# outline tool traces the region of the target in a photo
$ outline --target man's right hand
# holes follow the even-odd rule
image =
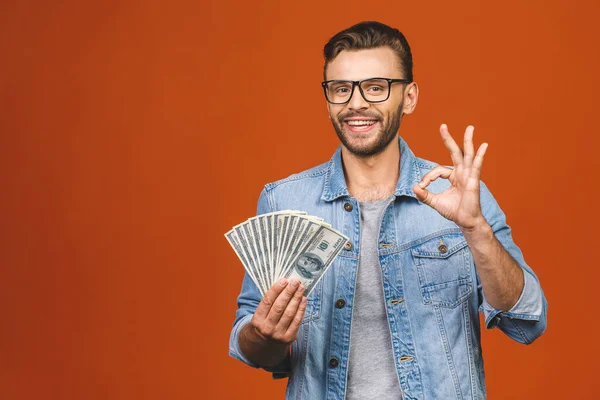
[[[304,288],[297,280],[286,281],[283,277],[269,289],[259,304],[250,323],[243,328],[239,338],[239,343],[242,351],[253,362],[261,366],[267,367],[276,365],[283,360],[288,353],[290,344],[296,340],[301,322],[305,312],[307,299],[303,296]]]
[[[306,297],[303,297],[304,288],[297,280],[293,279],[289,282],[284,278],[282,278],[272,286],[270,290],[266,293],[256,310],[251,323],[257,334],[266,340],[287,344],[289,344],[296,340],[299,327],[303,317],[306,307]]]

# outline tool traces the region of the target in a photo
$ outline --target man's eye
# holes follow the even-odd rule
[[[348,92],[350,90],[346,87],[342,87],[335,89],[335,92],[339,94],[344,94]]]
[[[368,88],[368,91],[377,93],[383,91],[383,88],[380,86],[372,86]]]

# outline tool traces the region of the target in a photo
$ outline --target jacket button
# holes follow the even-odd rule
[[[352,250],[352,243],[348,241],[344,246],[344,249],[348,251]]]
[[[345,305],[345,300],[343,299],[338,299],[335,304],[336,308],[340,309],[344,307]]]
[[[438,248],[439,252],[443,254],[447,252],[448,250],[447,246],[443,244],[441,244]]]
[[[351,212],[353,209],[353,205],[351,203],[347,202],[345,203],[344,204],[344,208],[347,212]]]
[[[337,358],[333,357],[329,360],[329,366],[332,368],[336,368],[339,364],[339,362]]]

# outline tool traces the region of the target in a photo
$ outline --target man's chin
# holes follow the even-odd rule
[[[354,155],[360,157],[368,157],[376,155],[383,152],[389,143],[382,143],[382,141],[377,139],[373,140],[352,140],[345,137],[342,142],[348,151]]]
[[[351,132],[343,128],[343,126],[332,121],[335,131],[343,146],[352,154],[358,157],[370,157],[378,154],[384,151],[395,136],[396,136],[395,132],[392,138],[383,137],[386,132],[382,126],[375,132],[370,132],[367,134],[362,134],[359,132]]]

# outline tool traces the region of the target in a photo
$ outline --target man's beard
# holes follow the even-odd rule
[[[391,141],[395,139],[401,123],[402,115],[403,101],[399,106],[395,113],[390,116],[388,123],[384,127],[382,119],[379,115],[372,113],[356,113],[352,112],[343,114],[337,117],[337,124],[332,117],[331,121],[338,137],[344,146],[353,154],[359,157],[367,157],[379,154],[389,145]],[[343,130],[344,120],[348,118],[361,116],[368,118],[375,118],[380,124],[380,130],[374,143],[366,147],[353,146],[345,136]]]

